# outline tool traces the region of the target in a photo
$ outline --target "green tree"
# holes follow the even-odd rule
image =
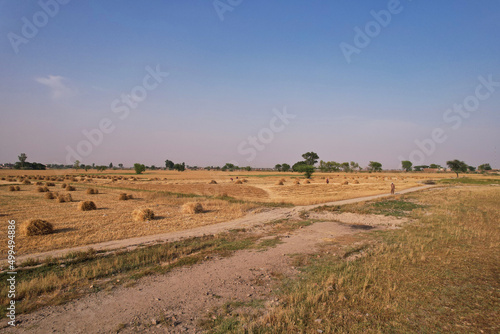
[[[281,166],[283,172],[285,172],[289,171],[291,167],[290,166],[289,164],[285,163],[284,162]]]
[[[282,165],[280,164],[276,164],[274,168],[276,169],[274,170],[281,171],[282,171]]]
[[[110,170],[112,167],[113,169],[113,165],[112,161],[109,165]]]
[[[401,161],[402,165],[402,168],[407,172],[412,170],[412,162],[407,160],[403,161]]]
[[[349,172],[351,171],[350,166],[348,162],[344,162],[340,164],[340,168],[345,172]]]
[[[95,167],[95,163],[92,163],[92,169],[96,168]]]
[[[122,170],[124,166],[123,163],[119,163],[118,165]]]
[[[307,164],[303,163],[296,166],[295,170],[298,172],[304,173],[304,176],[309,179],[311,177],[315,170],[314,166]]]
[[[468,165],[464,162],[456,159],[454,160],[448,161],[446,162],[448,166],[452,171],[456,173],[458,179],[459,175],[459,172],[463,172],[464,173],[467,171],[468,167]]]
[[[170,160],[166,159],[168,160],[165,160],[165,166],[167,170],[172,170],[174,167],[174,162]]]
[[[21,168],[24,168],[25,163],[27,159],[27,155],[25,153],[21,153],[18,157],[19,160],[21,164]]]
[[[174,164],[174,170],[180,171],[184,171],[185,169],[185,165],[184,163],[182,164]]]
[[[317,163],[317,162],[319,158],[318,154],[314,152],[306,152],[308,153],[304,153],[302,156],[306,164],[311,165],[311,166]]]
[[[380,172],[382,169],[382,164],[378,162],[374,161],[370,161],[368,166],[370,170],[371,171],[376,172]]]
[[[351,171],[355,171],[353,170],[358,169],[359,171],[360,167],[359,164],[353,161],[351,161],[350,164]]]
[[[136,174],[140,174],[146,170],[146,168],[144,164],[136,163],[134,165],[134,169],[136,173]]]
[[[441,166],[437,164],[430,164],[429,168],[436,169],[442,168],[441,167]]]
[[[467,167],[470,173],[471,172],[475,172],[476,168],[477,167],[471,166],[467,166]]]
[[[73,167],[76,171],[77,170],[80,168],[80,161],[78,160],[77,159],[74,163]]]
[[[489,163],[484,163],[486,164],[482,164],[478,166],[478,170],[482,172],[492,170],[492,169]]]
[[[245,167],[246,172],[247,171],[251,171],[252,170],[251,166],[246,166],[248,167]]]

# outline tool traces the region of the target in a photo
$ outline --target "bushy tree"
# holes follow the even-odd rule
[[[168,160],[165,160],[165,166],[167,170],[172,170],[174,167],[174,162],[170,160],[166,159]]]
[[[76,171],[77,170],[80,168],[80,161],[78,160],[77,159],[74,163],[73,167]]]
[[[374,161],[370,161],[368,166],[370,170],[370,171],[375,172],[380,172],[382,169],[382,164],[379,162]]]
[[[290,166],[289,164],[285,163],[284,162],[281,166],[283,172],[285,172],[289,171],[291,167]]]
[[[302,156],[306,164],[311,165],[311,166],[317,163],[317,162],[319,158],[318,154],[314,152],[306,152],[308,153],[304,153]]]
[[[180,171],[184,171],[185,169],[185,163],[181,163],[183,164],[175,164],[174,166],[174,170]]]
[[[25,163],[27,159],[27,155],[25,153],[21,153],[18,157],[19,160],[21,165],[21,168],[24,168]]]
[[[484,163],[486,164],[482,164],[478,166],[478,170],[482,172],[492,170],[492,169],[489,163]]]
[[[332,161],[324,162],[326,161],[321,160],[319,164],[319,169],[323,172],[338,172],[341,166],[338,162]]]
[[[359,171],[360,167],[359,164],[353,161],[350,162],[350,167],[351,171],[355,171],[353,170],[358,169]]]
[[[468,165],[464,162],[456,159],[454,160],[448,161],[446,162],[448,166],[452,171],[456,173],[458,179],[459,175],[459,172],[463,172],[464,173],[467,171],[468,167]]]
[[[402,165],[402,168],[407,172],[412,170],[412,162],[407,160],[403,160],[405,161],[401,161]]]
[[[134,165],[134,169],[136,173],[136,174],[140,174],[146,170],[146,168],[144,164],[136,163]]]
[[[274,170],[281,171],[282,169],[282,165],[280,164],[276,164],[274,168],[276,169]]]

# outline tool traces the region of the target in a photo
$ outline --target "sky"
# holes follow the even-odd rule
[[[496,0],[390,1],[317,0],[305,1],[276,0],[110,1],[46,0],[34,1],[0,0],[0,163],[15,162],[20,153],[26,153],[30,162],[71,164],[76,160],[86,164],[133,166],[136,162],[163,167],[165,159],[197,166],[222,166],[228,161],[240,166],[273,167],[276,163],[296,163],[304,152],[315,151],[323,161],[355,161],[364,167],[371,161],[380,161],[386,169],[401,168],[401,160],[410,160],[416,165],[435,163],[445,165],[447,160],[460,159],[473,166],[486,163],[500,169],[499,142],[500,138],[500,2]]]

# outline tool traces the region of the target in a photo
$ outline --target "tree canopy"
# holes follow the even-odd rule
[[[463,173],[467,172],[468,168],[468,165],[464,162],[456,159],[454,160],[448,161],[446,162],[448,166],[452,171],[456,173],[458,179],[459,175],[459,172],[463,172]]]

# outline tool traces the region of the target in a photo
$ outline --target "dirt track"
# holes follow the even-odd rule
[[[283,243],[264,251],[252,250],[238,251],[232,257],[212,259],[190,267],[178,268],[165,275],[157,275],[140,279],[135,286],[128,288],[121,286],[115,288],[109,292],[99,292],[60,306],[46,307],[30,314],[18,316],[20,323],[16,328],[2,328],[7,333],[21,332],[32,333],[108,333],[112,332],[129,333],[143,332],[150,333],[197,333],[201,331],[198,325],[200,319],[213,309],[229,301],[244,301],[263,299],[272,304],[279,302],[272,295],[273,277],[277,275],[293,276],[297,272],[291,265],[290,254],[313,253],[319,243],[347,234],[362,233],[362,230],[331,221],[317,223],[282,236]],[[315,208],[311,206],[273,210],[227,223],[210,226],[174,236],[170,235],[163,236],[163,240],[218,232],[237,227],[255,227],[271,220],[298,215],[300,211]],[[114,246],[129,247],[140,241],[147,242],[158,240],[158,235],[150,238],[142,238],[123,240]],[[357,202],[382,197],[388,195],[379,195],[366,198],[329,203],[337,205]],[[429,188],[421,187],[405,190],[409,192]]]
[[[204,226],[188,230],[119,240],[110,241],[101,243],[51,251],[35,254],[22,255],[16,259],[19,263],[29,258],[40,260],[47,257],[61,257],[70,252],[86,251],[90,248],[97,250],[130,249],[142,245],[152,243],[170,241],[176,241],[180,239],[219,233],[236,228],[248,228],[262,223],[284,218],[289,218],[295,216],[302,211],[325,205],[341,205],[366,201],[384,197],[391,196],[390,194],[375,195],[333,202],[304,206],[298,206],[291,208],[285,208],[271,209],[260,213],[247,215],[247,216],[234,220],[218,224]],[[395,194],[403,194],[430,188],[430,185],[405,189]]]

